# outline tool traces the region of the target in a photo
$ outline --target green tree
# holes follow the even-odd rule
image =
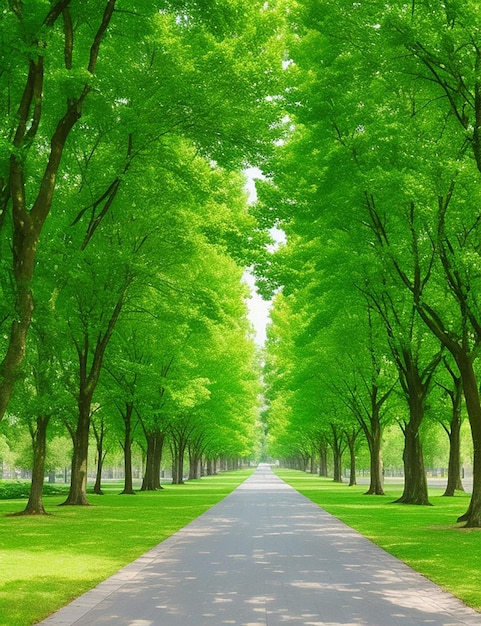
[[[84,104],[90,93],[102,43],[110,24],[115,6],[115,0],[106,0],[100,7],[86,11],[77,10],[69,0],[61,0],[46,6],[26,7],[20,2],[10,2],[8,10],[2,11],[0,28],[4,39],[2,64],[5,69],[1,74],[2,108],[2,149],[0,179],[0,226],[3,236],[11,245],[11,261],[3,267],[10,272],[13,286],[13,309],[8,311],[9,333],[0,364],[0,418],[4,416],[26,348],[26,338],[33,314],[32,283],[38,244],[43,227],[51,209],[64,150],[71,131],[82,115]],[[84,28],[87,21],[92,25],[90,29]]]
[[[277,190],[265,194],[266,207],[278,207],[273,216],[302,235],[323,206],[325,217],[329,206],[332,218],[323,220],[324,230],[337,219],[354,226],[364,219],[371,227],[372,235],[359,238],[370,277],[385,264],[391,268],[386,293],[397,284],[396,297],[401,299],[400,290],[407,290],[413,306],[436,337],[452,354],[460,370],[474,442],[479,441],[479,400],[474,365],[478,333],[478,320],[473,271],[478,253],[474,245],[477,235],[476,189],[468,182],[477,179],[478,161],[477,90],[479,53],[474,34],[479,17],[472,2],[435,7],[428,2],[383,5],[379,3],[304,3],[292,14],[297,36],[293,42],[291,72],[296,84],[284,101],[295,130],[294,140],[270,163]],[[479,526],[479,498],[477,485],[465,519],[468,525]],[[374,263],[368,250],[376,240],[380,262]],[[277,264],[271,264],[269,277],[275,277]],[[303,162],[302,176],[292,165]]]
[[[1,30],[3,39],[2,103],[3,151],[0,179],[0,220],[7,254],[14,254],[2,270],[11,273],[13,290],[5,289],[10,305],[2,309],[1,324],[11,324],[0,367],[0,417],[4,414],[24,352],[33,308],[31,288],[37,248],[45,222],[55,201],[55,212],[69,215],[65,223],[83,224],[84,234],[82,248],[86,247],[112,208],[133,165],[140,161],[138,172],[145,171],[145,161],[153,162],[152,147],[165,147],[159,162],[167,173],[161,186],[167,188],[172,178],[182,181],[182,169],[170,161],[168,137],[182,138],[210,161],[233,168],[260,160],[271,147],[277,112],[272,94],[278,93],[281,72],[283,16],[277,7],[259,2],[222,1],[207,9],[195,2],[167,3],[161,0],[146,7],[144,2],[126,0],[120,11],[113,0],[94,6],[64,0],[31,8],[13,0],[2,14]]]

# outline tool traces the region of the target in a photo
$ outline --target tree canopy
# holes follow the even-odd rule
[[[170,458],[175,483],[243,457],[254,459],[264,427],[268,455],[296,467],[341,479],[345,465],[355,483],[356,459],[363,456],[370,471],[369,495],[383,495],[383,452],[397,428],[403,437],[404,504],[429,505],[424,450],[438,430],[449,440],[449,495],[461,488],[460,432],[466,416],[472,438],[474,487],[469,507],[461,519],[468,527],[481,527],[481,410],[478,354],[481,342],[480,263],[481,90],[480,81],[479,11],[476,2],[365,2],[221,0],[216,2],[115,0],[44,0],[33,3],[10,0],[0,15],[0,93],[0,417],[7,447],[9,433],[29,434],[33,451],[31,496],[25,513],[43,513],[42,488],[49,448],[69,435],[72,451],[68,505],[88,504],[86,485],[93,444],[97,458],[97,491],[107,450],[116,449],[123,457],[126,493],[133,493],[132,454],[143,456],[143,490],[159,489],[162,459]],[[245,268],[256,274],[258,290],[273,303],[266,347],[257,353],[247,318]],[[250,207],[244,171],[258,167],[257,201]],[[272,228],[283,230],[285,242],[272,246]]]
[[[342,409],[342,424],[347,425],[353,414],[370,442],[363,411],[371,419],[380,408],[375,399],[381,397],[390,420],[398,423],[405,437],[404,460],[405,490],[401,501],[428,505],[421,436],[438,380],[451,373],[461,381],[474,447],[474,484],[470,507],[463,519],[468,526],[480,526],[481,520],[478,440],[481,421],[477,376],[478,332],[479,225],[478,78],[479,48],[475,40],[480,18],[474,3],[449,3],[439,6],[427,1],[408,4],[305,2],[292,7],[288,71],[292,84],[285,97],[284,135],[266,169],[267,179],[259,187],[258,219],[284,229],[288,242],[273,255],[259,261],[258,272],[266,294],[282,288],[284,299],[275,298],[273,318],[285,302],[292,302],[290,314],[281,327],[273,323],[268,355],[288,340],[285,371],[307,369],[304,380],[326,380]],[[289,401],[292,423],[297,422],[302,410],[294,409],[293,399],[302,387],[278,373],[287,388],[281,392]],[[279,385],[276,375],[269,389],[273,423],[277,424]],[[322,399],[308,423],[314,424],[331,395],[316,385]],[[331,407],[328,420],[338,420],[339,408]],[[310,394],[302,393],[303,411],[310,403]],[[448,365],[450,354],[457,366]]]

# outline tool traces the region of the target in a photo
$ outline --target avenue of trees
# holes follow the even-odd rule
[[[283,48],[283,13],[272,3],[232,0],[207,3],[161,0],[39,0],[34,3],[10,0],[0,13],[0,234],[0,420],[7,439],[29,432],[33,450],[32,489],[25,513],[43,514],[42,491],[49,440],[67,434],[73,443],[70,491],[65,505],[87,505],[86,484],[89,457],[92,464],[94,446],[101,467],[107,439],[115,438],[125,457],[125,493],[132,493],[131,458],[133,441],[145,451],[144,489],[159,489],[162,451],[168,443],[173,460],[175,483],[183,480],[185,454],[194,473],[201,459],[236,458],[252,455],[260,393],[258,364],[246,311],[247,289],[242,280],[244,268],[252,263],[266,240],[249,214],[243,169],[267,159],[278,134],[276,95],[281,89]]]
[[[26,514],[43,514],[42,485],[55,446],[67,437],[72,445],[70,490],[65,505],[87,505],[87,472],[97,459],[96,491],[100,493],[102,464],[112,444],[123,452],[124,494],[133,493],[132,454],[143,451],[143,490],[159,489],[163,453],[168,448],[175,482],[182,482],[187,461],[192,479],[205,464],[214,472],[218,458],[250,457],[259,438],[258,415],[265,420],[269,455],[326,474],[329,458],[338,481],[348,458],[353,481],[358,450],[368,449],[370,470],[369,494],[382,495],[385,439],[395,426],[402,434],[405,483],[401,503],[429,505],[423,448],[436,423],[449,440],[448,496],[461,489],[461,438],[463,418],[469,426],[473,453],[473,493],[462,521],[469,527],[481,527],[481,212],[481,17],[475,0],[397,2],[201,0],[10,0],[0,13],[0,455],[6,444],[30,436],[32,452],[32,483]],[[247,288],[242,279],[246,266],[254,269],[261,294],[274,300],[262,373],[246,311]],[[252,166],[262,170],[255,207],[249,207],[243,171]],[[283,229],[287,240],[272,252],[270,229]]]
[[[460,488],[460,430],[464,415],[469,422],[473,451],[473,490],[469,508],[460,519],[469,527],[481,527],[481,422],[479,353],[481,338],[481,230],[480,207],[481,171],[481,49],[479,39],[481,16],[477,2],[414,0],[410,2],[368,2],[305,0],[290,11],[289,61],[285,64],[291,85],[286,95],[283,139],[265,169],[266,180],[259,184],[258,218],[267,226],[278,226],[285,231],[288,242],[258,264],[259,281],[266,295],[275,295],[266,353],[266,420],[271,454],[277,458],[306,460],[314,455],[321,475],[325,470],[327,448],[333,458],[335,479],[340,479],[342,453],[350,451],[353,464],[360,439],[369,447],[371,473],[370,494],[382,494],[382,440],[388,428],[397,423],[404,437],[404,490],[400,502],[429,505],[422,444],[431,423],[440,422],[450,441],[448,496]]]

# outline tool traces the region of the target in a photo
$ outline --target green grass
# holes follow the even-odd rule
[[[30,482],[26,481],[10,480],[0,480],[0,500],[15,499],[19,499],[23,498],[28,499],[30,490]],[[69,489],[68,485],[60,484],[53,484],[45,483],[43,489],[43,495],[60,495],[67,496]]]
[[[456,526],[456,519],[467,510],[470,495],[460,494],[452,498],[442,497],[442,489],[430,489],[430,502],[435,506],[429,507],[396,504],[392,502],[401,495],[402,485],[385,486],[386,496],[363,496],[367,489],[366,485],[350,487],[346,484],[336,484],[330,480],[292,470],[276,470],[276,474],[301,493],[393,555],[400,559],[474,608],[481,612],[481,530],[463,529]]]
[[[150,493],[138,493],[132,496],[119,495],[119,485],[110,485],[103,496],[89,495],[90,507],[58,507],[66,496],[48,496],[43,499],[49,515],[40,517],[9,516],[25,508],[25,500],[0,500],[0,626],[26,626],[37,622],[94,586],[190,522],[222,499],[251,474],[253,470],[241,470],[186,483],[178,486],[167,485],[163,491]]]

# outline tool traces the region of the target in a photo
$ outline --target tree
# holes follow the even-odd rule
[[[11,321],[9,335],[0,366],[0,419],[4,416],[25,351],[27,334],[33,314],[32,284],[38,243],[43,227],[51,209],[64,150],[70,133],[81,116],[85,102],[92,88],[91,80],[95,73],[101,46],[114,12],[116,0],[105,0],[102,9],[90,10],[87,15],[80,11],[78,17],[71,0],[59,0],[46,9],[28,9],[18,2],[11,2],[8,10],[2,12],[2,32],[8,37],[3,59],[6,70],[2,75],[3,110],[1,114],[5,123],[4,146],[0,178],[0,227],[5,237],[11,241],[12,253],[10,269],[14,287],[14,309],[8,314]],[[73,79],[60,97],[57,93],[59,78],[63,82]],[[86,20],[92,20],[93,27],[88,33],[83,27]],[[82,54],[73,55],[74,39]],[[11,220],[5,218],[11,210]]]
[[[69,215],[66,224],[81,224],[85,231],[81,246],[85,248],[111,211],[133,166],[143,160],[138,171],[143,171],[146,159],[153,161],[152,147],[164,146],[162,165],[169,162],[169,137],[182,138],[210,162],[237,169],[248,161],[255,163],[271,149],[277,111],[272,95],[278,92],[281,72],[283,15],[275,6],[241,0],[220,2],[207,10],[195,2],[167,3],[161,0],[146,7],[144,2],[127,0],[120,11],[113,0],[94,7],[67,0],[60,0],[47,7],[27,7],[13,0],[0,19],[5,42],[1,82],[4,155],[0,175],[0,221],[7,255],[12,250],[11,262],[2,263],[4,271],[11,272],[13,291],[8,290],[9,306],[2,309],[1,324],[10,323],[9,340],[5,343],[0,368],[0,418],[4,415],[24,353],[33,309],[31,285],[38,247],[46,220],[55,202],[54,213]],[[172,163],[161,187],[168,187],[171,175],[181,181],[183,172]],[[63,190],[72,191],[62,199]],[[68,237],[68,226],[61,232]]]
[[[393,271],[387,282],[408,290],[413,306],[436,338],[453,355],[461,375],[475,447],[479,439],[479,401],[474,364],[479,326],[473,270],[478,253],[473,244],[477,236],[476,208],[464,211],[478,193],[467,181],[473,179],[473,166],[479,171],[477,103],[479,50],[474,34],[479,17],[472,2],[435,7],[426,2],[383,5],[379,3],[306,3],[293,14],[297,37],[292,47],[292,73],[297,84],[285,102],[299,141],[281,148],[282,157],[272,160],[271,169],[282,201],[266,205],[280,207],[273,215],[299,232],[320,207],[335,207],[345,223],[356,224],[357,210],[364,205],[374,234],[377,229],[384,258]],[[468,526],[479,526],[479,497],[477,484],[465,520]],[[302,154],[311,156],[296,187],[289,164]],[[366,259],[372,239],[364,237]],[[295,221],[289,217],[295,207]]]

